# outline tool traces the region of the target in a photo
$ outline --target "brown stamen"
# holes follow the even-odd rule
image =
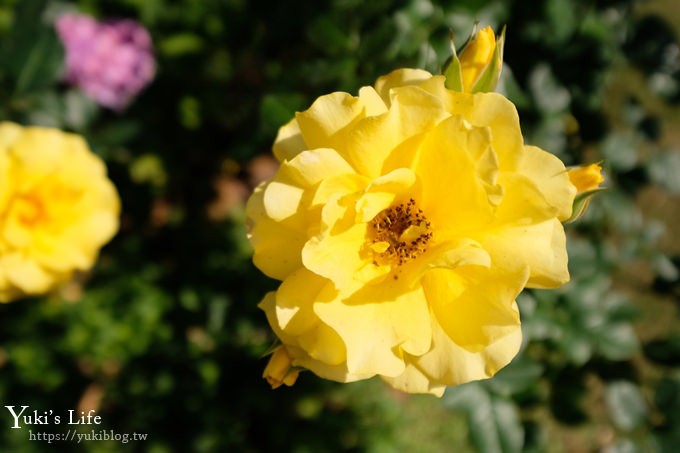
[[[427,251],[427,245],[432,237],[431,225],[421,209],[417,209],[413,198],[408,201],[383,210],[370,221],[369,238],[368,246],[372,251],[374,256],[373,263],[378,264],[401,265],[413,260]]]

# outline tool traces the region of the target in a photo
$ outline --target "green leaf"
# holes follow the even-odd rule
[[[304,97],[298,94],[286,93],[268,94],[263,97],[260,107],[260,114],[261,122],[267,134],[273,133],[281,126],[291,120],[294,116],[296,110],[302,110],[304,103]]]
[[[548,114],[562,112],[566,110],[571,102],[571,96],[568,90],[561,85],[554,76],[550,68],[547,64],[541,63],[534,68],[530,75],[529,82],[530,90],[537,109],[544,114]]]
[[[35,93],[31,96],[32,102],[27,116],[31,124],[39,126],[62,128],[64,124],[64,105],[60,97],[55,92],[43,92]]]
[[[63,114],[65,124],[72,129],[77,131],[84,130],[96,117],[100,110],[95,102],[83,93],[81,90],[74,89],[68,91],[64,97],[64,107]]]
[[[508,396],[519,394],[536,387],[538,380],[543,374],[544,367],[531,359],[523,356],[515,359],[507,366],[501,370],[491,379],[486,382],[491,389],[497,394]]]
[[[506,96],[519,110],[530,108],[531,102],[529,98],[517,81],[509,65],[505,62],[503,62],[503,68],[501,75],[498,91]]]
[[[606,453],[641,453],[641,450],[636,446],[634,442],[629,439],[619,439],[612,445],[606,449]]]
[[[639,235],[640,230],[643,226],[643,219],[639,209],[635,204],[632,199],[620,191],[616,190],[608,190],[603,192],[591,202],[597,205],[591,210],[591,214],[604,215],[607,221],[616,225],[619,232],[628,232]]]
[[[656,388],[654,401],[658,408],[662,411],[670,415],[670,417],[680,428],[680,374],[676,373],[677,376],[661,379]],[[680,437],[680,429],[678,433]]]
[[[578,366],[582,366],[592,357],[593,347],[591,340],[583,329],[566,329],[563,336],[560,339],[560,345],[563,351],[571,363]]]
[[[601,146],[601,152],[606,162],[614,169],[622,171],[628,171],[637,165],[638,159],[638,142],[632,134],[618,133],[611,133],[604,141]]]
[[[192,33],[178,33],[166,38],[159,43],[158,47],[161,53],[169,57],[176,57],[201,51],[204,45],[203,39],[199,36]]]
[[[29,92],[39,87],[47,85],[57,80],[61,73],[63,54],[63,49],[57,40],[55,34],[47,32],[38,36],[29,52],[23,61],[22,68],[18,75],[16,82],[15,93],[20,94]]]
[[[569,259],[569,268],[570,274],[574,279],[581,276],[585,277],[597,273],[599,269],[598,252],[595,244],[583,238],[577,237],[572,237],[567,243],[567,247]]]
[[[680,277],[680,272],[676,266],[670,258],[665,254],[660,252],[653,255],[651,262],[653,268],[656,274],[660,277],[665,280],[671,281],[676,280]]]
[[[676,150],[665,150],[655,154],[649,159],[646,168],[647,172],[651,180],[675,194],[680,194],[680,178],[677,177],[680,173],[680,151]]]
[[[178,114],[180,122],[184,128],[191,130],[195,130],[199,128],[202,122],[201,111],[201,105],[198,99],[192,96],[183,96],[178,103]]]
[[[520,421],[516,406],[510,400],[500,397],[491,395],[481,383],[474,382],[448,390],[444,398],[444,404],[451,408],[460,410],[467,415],[471,438],[478,451],[488,453],[509,453],[520,452],[524,443],[524,430]]]
[[[123,362],[144,354],[151,343],[156,340],[166,339],[170,331],[163,316],[170,306],[171,298],[168,293],[157,287],[153,274],[153,269],[151,267],[134,276],[123,275],[115,282],[108,285],[90,289],[84,293],[81,303],[61,306],[67,315],[71,326],[62,339],[61,344],[68,353],[78,356],[84,356],[101,365],[113,359]]]
[[[146,153],[136,158],[129,166],[129,172],[131,180],[138,184],[148,183],[155,187],[160,188],[165,186],[167,179],[167,174],[162,161],[157,154]]]
[[[605,400],[609,414],[616,427],[625,431],[631,431],[645,421],[647,414],[647,407],[643,397],[637,386],[628,381],[616,381],[609,384],[605,391]]]
[[[655,437],[660,446],[656,451],[665,452],[675,451],[680,443],[680,372],[676,371],[673,376],[661,379],[656,388],[654,402],[666,419],[663,427],[655,432]]]
[[[509,400],[493,398],[493,413],[495,421],[502,452],[506,453],[521,452],[524,442],[524,431],[520,420],[518,411],[516,406]]]
[[[676,334],[663,339],[654,340],[645,345],[644,349],[647,357],[655,362],[671,366],[680,362],[680,334]]]
[[[579,24],[575,14],[574,4],[569,0],[552,0],[545,3],[545,9],[551,33],[550,40],[559,48],[560,44],[565,43],[574,32]]]
[[[107,148],[112,148],[122,145],[138,136],[143,129],[140,121],[121,119],[115,122],[112,122],[106,125],[93,136],[92,135],[91,139],[95,153],[100,147]],[[109,158],[108,154],[101,157]]]
[[[64,58],[64,50],[51,24],[43,22],[40,18],[44,9],[44,1],[33,1],[31,2],[20,2],[16,12],[14,26],[10,34],[6,39],[7,53],[5,54],[6,64],[10,73],[14,78],[14,96],[18,97],[46,87],[52,84],[61,77]]]
[[[611,324],[607,323],[599,328],[597,334],[597,342],[598,350],[602,356],[610,360],[625,360],[631,358],[639,349],[639,342],[637,336],[630,323],[617,323]]]
[[[358,40],[345,30],[344,24],[339,23],[337,19],[329,16],[320,16],[308,26],[307,33],[310,42],[322,49],[327,53],[331,55],[338,54],[345,50],[356,47]]]

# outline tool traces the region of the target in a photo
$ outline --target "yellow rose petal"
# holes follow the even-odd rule
[[[413,85],[418,85],[422,82],[430,79],[432,76],[429,72],[419,69],[404,68],[396,70],[384,76],[378,78],[375,84],[375,89],[387,106],[391,106],[391,98],[390,89],[395,88]]]
[[[273,153],[279,162],[292,159],[301,152],[308,149],[303,139],[297,120],[293,117],[286,125],[282,126],[279,130],[273,146]]]
[[[385,102],[380,96],[376,90],[372,87],[362,87],[359,91],[359,97],[363,102],[366,108],[366,116],[375,116],[380,115],[388,111],[387,106]]]
[[[516,274],[506,274],[479,267],[474,268],[442,269],[434,269],[425,274],[423,284],[426,296],[436,318],[449,338],[458,345],[473,352],[481,350],[488,344],[493,342],[519,327],[519,314],[514,303],[514,299],[524,286],[528,276],[523,270]]]
[[[254,191],[246,206],[246,214],[252,221],[249,233],[250,240],[254,250],[254,263],[261,271],[272,278],[283,279],[302,265],[300,253],[307,239],[305,232],[293,229],[271,219],[266,214],[264,203],[264,193],[266,185],[263,184]]]
[[[567,182],[572,176],[566,174],[564,164],[555,156],[537,147],[530,146],[526,146],[523,158],[519,164],[518,171],[527,176],[533,181],[539,183],[542,193],[548,203],[557,208],[557,217],[561,220],[567,219],[571,214],[573,201],[576,191]]]
[[[415,166],[416,172],[420,177],[423,196],[421,206],[428,219],[450,231],[460,232],[477,228],[491,220],[493,213],[493,207],[488,197],[498,191],[494,186],[498,165],[491,144],[491,138],[487,129],[466,127],[461,116],[456,116],[441,122],[422,143]]]
[[[546,199],[546,193],[542,191],[543,187],[539,186],[537,182],[517,172],[504,172],[500,174],[498,182],[504,188],[502,200],[495,213],[494,225],[506,225],[512,227],[518,225],[528,225],[542,222],[552,218],[556,218],[560,212],[559,207],[552,204]]]
[[[365,116],[365,107],[361,100],[346,93],[337,92],[318,98],[309,109],[296,115],[297,123],[303,138],[309,149],[329,147],[337,142],[336,134],[353,125]]]
[[[7,281],[21,291],[27,294],[38,294],[47,291],[54,280],[50,273],[35,262],[24,256],[15,253],[1,256],[2,261],[0,265],[3,269]]]
[[[563,226],[557,219],[552,219],[537,224],[500,229],[489,233],[479,239],[483,246],[495,259],[495,264],[512,272],[517,272],[524,268],[529,268],[530,276],[526,286],[540,288],[555,288],[569,281],[568,262],[566,247],[566,239]]]
[[[368,178],[362,175],[354,174],[347,174],[328,177],[320,182],[313,195],[311,206],[318,206],[326,204],[330,199],[337,200],[343,196],[362,191],[371,182]]]
[[[277,335],[289,345],[299,346],[300,354],[295,353],[296,349],[290,349],[296,359],[302,356],[308,359],[307,367],[315,361],[330,365],[337,365],[346,362],[346,351],[344,343],[337,333],[326,324],[322,322],[313,310],[313,305],[316,300],[323,299],[331,300],[336,294],[327,280],[321,278],[305,270],[300,270],[285,281],[276,293],[268,293],[259,305],[266,315]]]
[[[331,280],[339,291],[350,293],[356,289],[358,282],[353,275],[362,267],[365,261],[360,252],[365,240],[367,226],[363,224],[356,224],[346,230],[336,234],[330,233],[311,238],[304,246],[302,252],[302,261],[305,267],[315,273]]]
[[[366,118],[362,121],[358,121],[355,126],[345,128],[334,137],[334,146],[359,173],[372,178],[378,177],[391,170],[386,168],[386,164],[400,144],[424,131],[433,127],[442,119],[448,116],[440,100],[421,89],[415,86],[394,88],[391,93],[392,101],[390,110],[382,115]]]
[[[441,378],[435,379],[427,375],[413,363],[407,360],[405,369],[403,373],[395,377],[382,376],[382,379],[394,388],[410,393],[428,393],[438,397],[443,395],[447,386],[439,382],[442,382]]]
[[[329,284],[328,280],[322,278],[304,268],[300,268],[286,279],[276,292],[275,304],[273,308],[278,327],[290,335],[298,336],[312,329],[318,322],[318,318],[313,311],[312,303],[317,299],[324,288]]]
[[[335,150],[326,148],[320,148],[315,150],[303,151],[287,162],[283,163],[277,179],[284,182],[289,182],[301,188],[309,188],[328,178],[335,176],[356,173],[353,169]]]
[[[519,350],[522,340],[522,333],[519,325],[514,329],[478,351],[471,351],[453,342],[435,320],[432,329],[433,345],[429,352],[419,357],[407,357],[407,363],[414,363],[424,376],[429,377],[430,383],[429,388],[418,387],[407,391],[421,393],[432,393],[439,396],[443,393],[443,386],[454,386],[473,381],[492,377],[496,372],[508,364],[515,356]],[[408,390],[399,386],[408,383],[412,386],[419,381],[405,380],[403,376],[399,376],[394,380],[384,378],[398,389]]]
[[[404,290],[396,280],[379,286],[368,286],[345,302],[337,299],[331,302],[317,302],[314,306],[314,310],[322,320],[339,333],[347,348],[347,368],[352,373],[374,373],[386,376],[395,376],[403,372],[404,364],[399,354],[398,349],[418,355],[426,352],[430,345],[430,322],[428,310],[422,289]]]
[[[497,155],[500,170],[514,171],[523,153],[524,144],[519,123],[519,118],[516,107],[505,97],[497,93],[461,93],[447,90],[444,85],[445,80],[443,76],[435,76],[421,83],[420,87],[442,100],[447,111],[452,115],[461,115],[470,125],[478,127],[488,127],[492,130],[491,141],[492,147]]]

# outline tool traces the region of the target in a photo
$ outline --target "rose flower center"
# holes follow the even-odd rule
[[[373,265],[401,265],[415,259],[426,252],[428,243],[432,237],[431,225],[420,209],[416,209],[415,200],[411,199],[407,202],[399,204],[386,209],[377,214],[369,223],[369,238],[368,245],[373,254]]]
[[[42,199],[34,194],[27,194],[19,197],[16,201],[18,209],[18,218],[21,223],[27,227],[33,227],[37,224],[47,220],[47,212]]]
[[[48,225],[52,227],[56,226],[55,222],[60,218],[68,216],[71,209],[76,206],[82,196],[82,191],[66,187],[60,184],[54,184],[46,183],[39,187],[24,193],[15,195],[13,202],[15,207],[18,221],[27,228],[44,227]]]

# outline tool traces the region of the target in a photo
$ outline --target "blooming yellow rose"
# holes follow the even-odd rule
[[[90,151],[82,137],[53,129],[34,127],[23,127],[13,123],[0,123],[0,302],[6,302],[18,297],[43,293],[66,279],[76,270],[86,270],[92,266],[102,245],[109,241],[117,230],[120,204],[116,190],[106,175],[106,169],[102,161]]]
[[[283,281],[277,291],[266,294],[260,305],[275,333],[284,344],[293,366],[306,368],[322,377],[345,383],[377,375],[396,388],[409,392],[425,392],[441,395],[447,386],[490,377],[516,355],[521,342],[520,320],[515,298],[524,287],[554,288],[569,280],[562,220],[570,217],[575,191],[562,162],[553,155],[523,142],[515,106],[497,93],[464,93],[446,89],[444,78],[421,70],[402,69],[380,78],[373,87],[362,87],[357,97],[339,91],[322,97],[280,129],[273,150],[281,165],[274,178],[257,187],[246,206],[255,265],[270,277]]]

